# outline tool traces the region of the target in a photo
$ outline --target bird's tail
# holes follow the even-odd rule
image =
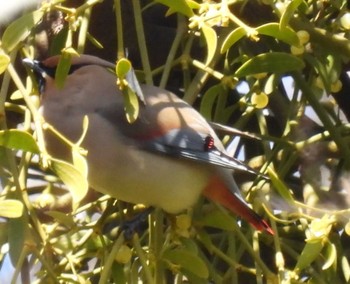
[[[228,209],[235,214],[241,217],[248,222],[258,230],[261,231],[265,231],[272,235],[274,234],[272,229],[265,220],[261,217],[255,212],[240,198],[230,191],[226,184],[219,178],[213,177],[203,193],[207,198],[211,200],[220,204]]]

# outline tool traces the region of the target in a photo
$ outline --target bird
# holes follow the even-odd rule
[[[273,234],[273,230],[263,218],[250,208],[241,195],[232,173],[236,169],[249,169],[245,165],[227,154],[221,141],[204,117],[190,105],[171,92],[155,86],[141,84],[144,103],[140,105],[139,114],[135,122],[130,123],[126,118],[122,93],[116,83],[115,64],[91,55],[83,54],[71,58],[71,66],[62,88],[55,85],[55,71],[61,56],[57,55],[40,61],[25,59],[24,63],[34,72],[38,80],[41,94],[40,112],[46,122],[72,141],[77,141],[81,137],[84,117],[88,117],[88,128],[81,146],[87,150],[88,178],[89,186],[97,191],[126,202],[161,208],[167,213],[176,214],[194,206],[201,195],[221,205],[248,222],[258,230]],[[56,158],[71,161],[71,152],[68,146],[48,130],[44,135],[48,153]]]

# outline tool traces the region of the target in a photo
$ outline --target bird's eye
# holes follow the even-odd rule
[[[208,135],[209,136],[205,137],[204,144],[204,151],[208,151],[214,149],[214,140],[212,136]]]

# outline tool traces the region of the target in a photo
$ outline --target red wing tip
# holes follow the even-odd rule
[[[270,234],[270,235],[274,235],[275,234],[273,230],[265,220],[261,220],[260,225],[262,226],[258,229],[262,231],[263,230]]]

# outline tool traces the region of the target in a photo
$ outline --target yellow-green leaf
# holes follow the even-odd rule
[[[211,212],[199,220],[200,224],[204,226],[209,226],[215,228],[216,228],[227,231],[234,231],[235,227],[234,223],[238,222],[234,219],[234,217],[219,210],[215,210],[217,211]]]
[[[201,28],[206,41],[207,49],[208,52],[207,55],[206,63],[204,64],[208,65],[212,60],[215,54],[215,53],[217,46],[217,35],[214,29],[208,25],[204,24],[203,24],[202,28]]]
[[[169,7],[172,11],[181,13],[188,17],[192,17],[194,14],[192,10],[188,4],[185,0],[175,0],[177,1],[171,0],[156,0],[154,1],[160,3]]]
[[[348,260],[346,256],[344,254],[341,259],[341,264],[343,272],[344,277],[346,282],[347,282],[347,284],[350,279],[350,265]]]
[[[309,267],[310,264],[315,261],[315,259],[319,256],[323,246],[321,241],[317,241],[319,242],[307,242],[301,254],[298,259],[297,263],[294,270],[298,270],[298,271],[302,270],[307,267]]]
[[[10,62],[10,57],[5,54],[0,54],[0,74],[1,74],[6,70],[8,65]]]
[[[22,216],[24,207],[22,202],[12,199],[9,199],[5,200],[0,200],[0,215],[1,217],[10,218],[18,218]]]
[[[200,9],[201,5],[195,1],[193,0],[186,0],[186,2],[191,9]]]
[[[326,257],[326,262],[323,264],[322,269],[323,270],[325,270],[329,268],[336,262],[337,258],[337,252],[336,247],[333,243],[329,243],[327,244]]]
[[[296,32],[290,28],[289,27],[285,27],[281,29],[279,24],[277,23],[268,23],[263,25],[256,28],[256,31],[260,34],[267,35],[275,38],[289,44],[290,45],[299,46],[300,42]]]
[[[206,119],[210,121],[213,120],[213,110],[215,106],[215,103],[218,97],[223,91],[223,87],[220,83],[209,88],[205,93],[201,101],[200,108],[200,112]]]
[[[9,253],[11,262],[15,268],[22,255],[26,253],[24,249],[25,243],[30,239],[29,230],[29,221],[26,213],[21,216],[22,217],[16,218],[10,218],[8,222],[8,231],[9,249]]]
[[[327,238],[331,230],[333,225],[336,221],[334,215],[329,215],[325,214],[321,219],[315,219],[310,223],[309,228],[306,232],[307,242],[319,242],[317,241],[323,240]]]
[[[38,10],[33,12],[26,14],[14,21],[8,26],[4,32],[2,39],[2,46],[4,50],[8,53],[12,51],[19,43],[27,38],[30,33],[32,29],[41,19],[43,15],[43,11]]]
[[[124,105],[126,117],[128,122],[131,123],[135,122],[138,116],[139,112],[139,103],[137,95],[129,86],[127,86],[123,89]]]
[[[229,34],[225,39],[222,45],[221,49],[221,53],[223,53],[227,51],[227,50],[239,40],[246,35],[246,30],[242,27],[238,27]]]
[[[274,52],[270,53],[265,53],[254,57],[247,61],[235,72],[235,76],[239,78],[246,76],[265,72],[270,73],[278,73],[280,74],[292,71],[303,69],[305,65],[303,61],[299,58],[293,55],[287,53],[279,52]]]
[[[288,5],[284,11],[282,15],[280,20],[280,24],[279,24],[282,31],[286,26],[287,26],[290,20],[293,16],[295,11],[298,7],[303,1],[304,0],[293,0],[289,2]]]
[[[34,138],[28,133],[24,131],[12,129],[13,130],[6,130],[0,131],[0,145],[11,149],[18,150],[22,150],[27,152],[36,153],[36,154],[40,152],[37,144]]]
[[[132,66],[131,62],[127,59],[125,58],[119,59],[116,65],[116,73],[119,79],[120,77],[121,79],[125,77],[127,73],[131,70]]]
[[[271,74],[267,79],[265,83],[263,91],[268,95],[270,94],[276,89],[277,83],[276,81],[277,77],[275,74]]]
[[[276,189],[280,195],[284,198],[284,200],[290,203],[290,204],[294,204],[294,199],[291,193],[287,187],[279,178],[273,169],[269,167],[268,170],[268,174],[271,180],[272,184]]]
[[[88,172],[88,165],[85,157],[75,148],[73,148],[72,153],[73,159],[73,163],[76,169],[81,173],[84,178],[87,178]]]
[[[76,224],[72,216],[72,215],[57,211],[49,211],[44,213],[49,216],[50,216],[58,221],[59,223],[68,227],[74,227]]]
[[[187,270],[197,276],[201,278],[207,279],[209,275],[209,272],[207,267],[205,263],[199,256],[192,252],[184,249],[173,249],[171,250],[167,250],[163,253],[162,258],[163,260],[168,261],[173,264],[180,266],[180,268],[186,270],[182,272],[184,272]]]
[[[6,222],[0,222],[0,246],[1,248],[4,244],[8,243],[8,223]]]
[[[76,205],[85,197],[88,190],[88,184],[87,180],[81,172],[75,167],[73,165],[61,160],[54,159],[50,159],[52,169],[68,188],[72,194],[73,202]]]

